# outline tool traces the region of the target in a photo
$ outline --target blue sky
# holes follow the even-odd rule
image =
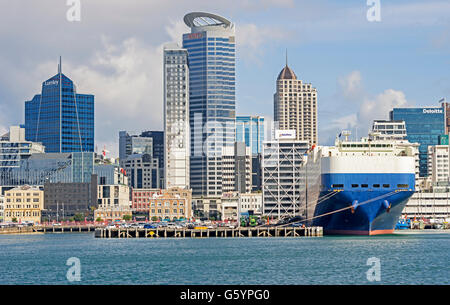
[[[0,35],[2,42],[0,49],[0,133],[10,125],[24,122],[24,102],[40,91],[41,83],[56,73],[59,55],[63,56],[63,72],[75,82],[80,93],[90,93],[96,95],[96,142],[100,151],[105,145],[112,155],[117,155],[118,130],[128,130],[136,133],[143,130],[162,129],[162,47],[164,43],[181,40],[181,34],[189,31],[182,21],[184,14],[193,11],[207,11],[222,15],[236,24],[237,56],[237,113],[273,116],[273,97],[276,77],[285,64],[285,50],[288,50],[289,65],[300,79],[313,84],[318,90],[319,144],[332,144],[335,135],[342,129],[349,129],[361,135],[367,132],[372,120],[386,118],[391,107],[432,106],[442,97],[450,97],[450,2],[435,0],[426,1],[404,0],[392,1],[380,0],[381,22],[369,22],[366,17],[369,6],[366,0],[317,0],[313,1],[275,0],[206,1],[202,0],[181,1],[105,0],[81,0],[81,22],[68,22],[65,16],[69,8],[64,1],[54,0],[27,1],[17,0],[0,2]]]

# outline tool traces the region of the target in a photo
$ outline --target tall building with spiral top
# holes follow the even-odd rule
[[[222,148],[233,147],[235,139],[235,25],[225,18],[214,14],[201,12],[193,12],[184,16],[184,23],[191,28],[191,33],[183,34],[183,47],[188,53],[189,77],[189,110],[190,132],[190,186],[193,191],[193,196],[220,196],[222,192]]]

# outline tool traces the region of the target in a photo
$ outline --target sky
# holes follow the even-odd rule
[[[57,73],[57,63],[62,55],[62,72],[74,81],[78,93],[95,94],[95,141],[99,151],[106,147],[111,157],[118,156],[118,132],[124,129],[135,135],[145,130],[163,130],[163,110],[162,56],[164,43],[181,42],[181,35],[191,31],[183,22],[183,15],[195,11],[211,12],[226,17],[236,25],[236,115],[263,115],[270,121],[273,116],[273,97],[277,75],[284,66],[286,50],[288,55],[288,64],[300,79],[318,89],[318,113],[319,145],[332,145],[337,134],[344,129],[351,130],[354,136],[365,136],[374,119],[388,119],[388,112],[394,107],[436,106],[442,97],[450,99],[450,1],[438,0],[419,1],[415,0],[230,0],[226,1],[206,0],[80,0],[80,21],[68,21],[67,14],[74,6],[75,0],[16,0],[12,1],[0,0],[0,135],[10,126],[24,123],[24,102],[39,94],[43,82]],[[378,2],[379,6],[379,19],[373,22],[367,14],[373,12]]]

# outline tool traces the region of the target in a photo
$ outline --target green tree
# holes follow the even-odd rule
[[[99,216],[96,220],[98,222],[102,222],[102,220]]]
[[[17,222],[17,218],[15,217],[13,217],[12,220],[12,222],[15,222],[13,223]]]
[[[128,221],[129,221],[133,218],[132,217],[131,215],[124,215],[123,218],[123,220]]]
[[[78,213],[74,215],[74,220],[77,221],[83,221],[84,219],[84,215],[80,213]]]
[[[158,217],[154,216],[150,219],[153,221],[157,221],[158,219]]]

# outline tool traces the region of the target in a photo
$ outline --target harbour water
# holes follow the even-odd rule
[[[364,284],[450,284],[450,232],[402,231],[393,235],[379,236],[338,236],[287,238],[201,238],[171,239],[95,239],[93,233],[85,233],[0,235],[0,284],[186,284],[200,285],[209,284]],[[66,276],[70,266],[65,264],[70,257],[79,258],[81,267],[81,281],[70,282]],[[374,265],[367,265],[368,259],[374,257],[380,260],[380,281],[369,282],[366,273]]]

